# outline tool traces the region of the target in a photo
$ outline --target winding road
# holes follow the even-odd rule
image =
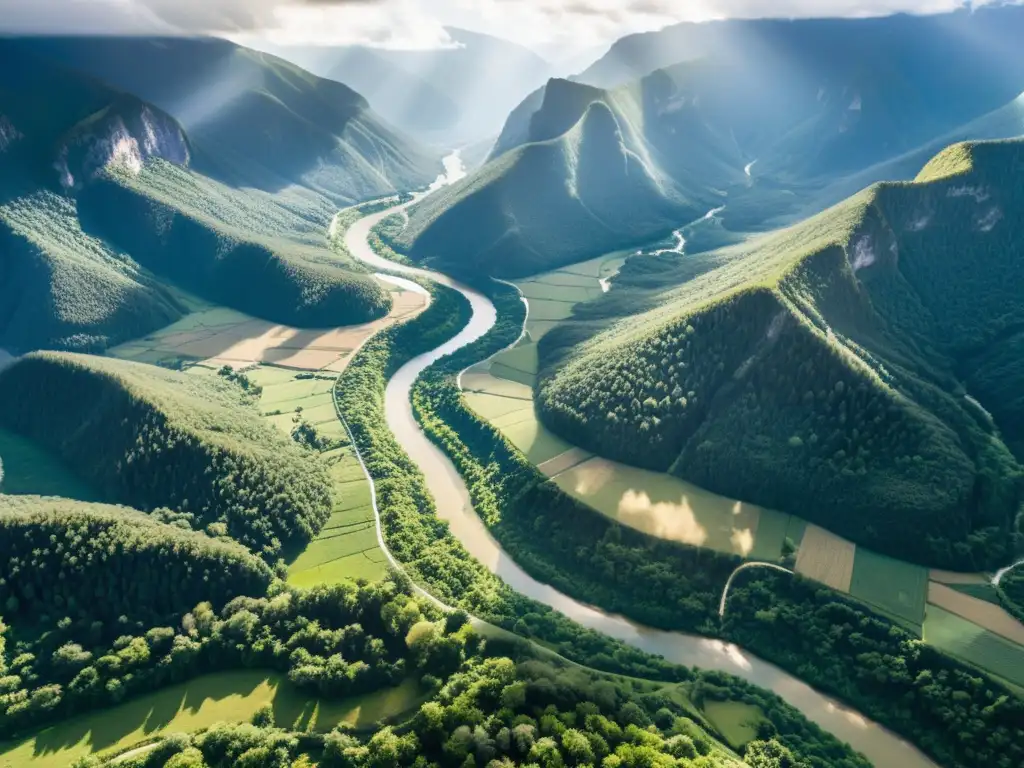
[[[811,720],[868,757],[879,768],[938,768],[937,764],[900,737],[814,689],[797,678],[734,645],[700,636],[651,629],[581,603],[530,577],[502,549],[473,510],[467,488],[451,461],[420,429],[412,412],[411,387],[420,374],[436,360],[481,338],[496,323],[497,311],[488,298],[442,274],[394,263],[377,256],[367,243],[370,229],[387,216],[413,203],[408,203],[360,219],[345,233],[345,245],[352,255],[374,269],[427,278],[460,291],[472,305],[472,317],[467,327],[445,344],[406,363],[389,381],[384,399],[387,425],[426,478],[427,486],[436,501],[438,512],[468,552],[514,589],[557,610],[578,623],[677,664],[723,671],[775,692]],[[446,172],[462,168],[455,154],[446,159]],[[378,519],[378,538],[389,559],[395,562],[384,542]]]

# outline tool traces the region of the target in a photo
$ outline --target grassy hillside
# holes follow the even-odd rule
[[[239,595],[263,595],[273,575],[268,567],[243,547],[158,521],[149,516],[128,508],[33,496],[0,496],[0,559],[5,577],[0,586],[0,599],[6,621],[30,619],[46,613],[102,621],[116,621],[122,615],[155,619],[185,612],[206,599],[220,606]]]
[[[218,377],[197,377],[142,364],[73,354],[35,353],[22,358],[0,374],[0,424],[52,450],[106,498],[144,510],[171,508],[195,528],[231,537],[272,561],[286,548],[308,542],[328,519],[332,507],[329,479],[321,461],[260,418],[251,395],[237,385]]]
[[[931,564],[975,569],[1005,560],[1016,544],[1015,522],[1022,491],[1020,466],[1009,448],[1020,449],[1022,434],[1017,398],[1007,395],[1019,388],[1017,354],[1024,310],[1018,299],[1024,275],[1015,256],[1021,225],[1009,212],[1021,204],[1024,141],[957,145],[930,162],[914,183],[879,185],[791,229],[697,259],[686,283],[647,297],[651,310],[616,322],[607,318],[632,312],[615,292],[591,309],[589,321],[549,333],[540,345],[544,370],[537,403],[545,423],[576,444],[610,457],[677,474],[708,489],[799,515],[878,551]]]

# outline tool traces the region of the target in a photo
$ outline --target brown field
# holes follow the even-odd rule
[[[856,549],[854,544],[815,525],[808,525],[799,549],[795,569],[797,573],[825,584],[841,592],[849,593],[852,578]]]
[[[389,314],[379,320],[361,325],[327,329],[301,329],[272,323],[218,307],[201,309],[178,322],[150,336],[109,350],[113,356],[150,362],[181,360],[201,361],[216,368],[225,365],[237,368],[263,363],[299,370],[324,370],[341,373],[352,355],[370,336],[394,323],[407,320],[425,309],[429,298],[426,294],[383,283],[391,293],[393,306]]]
[[[929,584],[928,602],[1016,643],[1024,645],[1024,625],[1001,607],[954,590],[943,584],[934,581]]]
[[[929,580],[943,584],[985,584],[989,582],[983,575],[975,573],[964,573],[932,569],[929,573]]]

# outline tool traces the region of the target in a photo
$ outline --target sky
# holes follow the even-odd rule
[[[552,60],[607,46],[626,33],[657,29],[678,21],[697,21],[729,17],[866,16],[896,12],[933,13],[965,6],[964,0],[0,0],[0,30],[8,32],[84,33],[160,33],[217,34],[247,43],[340,45],[356,43],[399,48],[433,48],[453,45],[443,26],[458,26],[503,37],[532,48]],[[975,7],[988,0],[975,0]]]

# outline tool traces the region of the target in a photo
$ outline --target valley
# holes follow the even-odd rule
[[[244,17],[211,0],[204,16],[237,30],[162,26],[159,31],[85,33],[47,21],[30,35],[0,18],[0,523],[0,768],[968,768],[1024,765],[1024,314],[1020,210],[1024,176],[1024,9],[1013,4],[905,14],[684,21],[637,34],[626,32],[577,57],[509,22],[508,36],[467,5],[456,27],[444,12],[421,8],[386,30],[360,26],[395,9],[274,1]],[[557,17],[575,35],[583,10],[572,6]]]

